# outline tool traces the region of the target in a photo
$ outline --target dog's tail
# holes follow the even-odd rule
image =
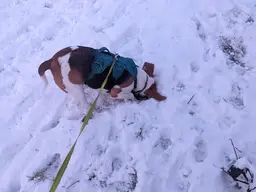
[[[46,76],[45,75],[45,71],[50,70],[51,70],[51,65],[52,59],[48,60],[44,62],[40,65],[38,69],[38,73],[44,82],[45,84],[45,88],[48,84],[48,81]]]

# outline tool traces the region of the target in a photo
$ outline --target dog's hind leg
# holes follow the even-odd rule
[[[73,99],[74,97],[76,101],[77,99],[77,106],[82,110],[86,108],[88,104],[88,102],[85,95],[84,90],[84,85],[73,85],[75,86],[72,90]]]
[[[112,88],[110,92],[111,96],[111,97],[119,99],[129,100],[134,98],[133,93],[132,95],[132,91],[134,86],[134,81],[132,77],[129,77],[128,79],[119,85],[116,85]]]
[[[89,105],[84,92],[84,85],[81,85],[69,84],[65,87],[67,87],[68,94],[67,95],[70,100],[68,104],[68,110],[69,116],[73,118],[78,119],[85,115],[86,110],[87,110]]]

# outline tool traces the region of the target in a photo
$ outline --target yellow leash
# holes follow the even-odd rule
[[[101,93],[103,88],[104,88],[106,84],[110,74],[117,59],[117,56],[119,55],[115,55],[113,62],[109,71],[105,79],[102,84],[99,92],[97,97],[96,98],[89,109],[89,110],[85,118],[83,123],[79,134],[76,140],[66,157],[62,165],[57,174],[51,187],[50,192],[55,192],[64,173],[70,160],[77,142],[80,136],[92,115],[96,105],[98,99]]]

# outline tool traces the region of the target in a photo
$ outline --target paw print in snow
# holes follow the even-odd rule
[[[232,84],[232,89],[231,94],[228,100],[229,100],[229,101],[233,106],[235,108],[240,110],[244,108],[245,107],[243,99],[242,90],[236,82],[233,86]]]
[[[155,147],[161,146],[160,147],[165,150],[168,149],[169,145],[170,147],[172,143],[170,139],[162,137],[156,142]]]
[[[179,82],[178,82],[176,86],[176,90],[180,92],[184,90],[185,89],[185,85],[183,83]]]
[[[114,158],[112,162],[112,171],[118,171],[122,166],[122,161],[118,158]]]
[[[194,62],[192,62],[191,61],[190,66],[191,71],[195,73],[199,71],[200,68],[198,64]]]
[[[189,177],[189,176],[192,172],[191,168],[187,166],[182,166],[181,170],[182,174],[182,176],[186,178]]]
[[[181,182],[177,183],[178,187],[178,191],[181,192],[188,192],[191,184],[190,183],[189,181],[179,181]]]
[[[204,162],[205,158],[206,160],[207,154],[207,150],[205,141],[201,139],[198,139],[195,143],[195,147],[196,147],[194,151],[193,152],[194,157],[196,162],[201,163],[199,162]]]
[[[44,5],[45,8],[53,8],[53,4],[50,2],[45,2]]]

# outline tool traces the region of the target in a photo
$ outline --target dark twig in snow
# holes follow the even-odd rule
[[[191,104],[190,103],[193,99],[195,95],[196,94],[194,94],[187,103],[187,104]]]
[[[219,167],[214,164],[213,165],[215,168],[222,169],[222,167]]]
[[[241,153],[242,153],[241,149],[240,151],[236,146],[235,149]]]
[[[81,180],[78,180],[74,182],[68,187],[66,188],[68,189],[77,183],[81,182],[79,181]]]
[[[227,104],[227,100],[225,98],[221,98],[226,102]]]
[[[230,140],[233,147],[233,149],[237,159],[238,161],[238,156],[236,150],[236,149],[232,140],[231,138]]]

